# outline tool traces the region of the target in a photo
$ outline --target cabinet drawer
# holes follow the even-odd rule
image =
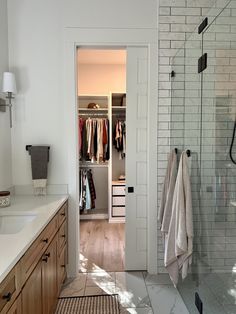
[[[20,266],[18,263],[7,276],[0,285],[0,312],[2,313],[6,313],[7,311],[13,303],[20,290],[20,285],[19,281],[20,273]]]
[[[37,264],[43,253],[46,249],[56,233],[57,232],[58,218],[56,215],[52,220],[30,247],[22,258],[21,260],[22,274],[23,283],[27,279]]]
[[[113,196],[115,195],[122,196],[124,195],[125,197],[125,186],[112,186],[112,194]]]
[[[67,221],[64,221],[64,222],[61,226],[58,233],[58,249],[59,255],[61,251],[65,245],[67,241]]]
[[[112,216],[115,217],[125,217],[125,207],[112,207]]]
[[[125,197],[114,197],[113,195],[112,200],[112,206],[125,206]]]
[[[64,203],[58,213],[58,217],[59,227],[67,217],[67,213],[68,203],[67,201],[65,204]]]

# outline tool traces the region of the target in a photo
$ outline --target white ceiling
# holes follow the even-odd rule
[[[126,50],[104,50],[98,49],[100,50],[92,49],[78,49],[78,63],[81,64],[112,64],[125,65],[126,63]]]

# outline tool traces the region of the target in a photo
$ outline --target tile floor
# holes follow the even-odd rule
[[[107,294],[118,294],[121,306],[122,306],[122,314],[128,313],[133,314],[189,314],[178,292],[171,283],[167,275],[161,275],[155,276],[149,275],[145,272],[105,272],[101,268],[99,272],[98,268],[96,272],[88,273],[79,273],[77,277],[73,280],[69,279],[65,282],[60,296],[81,296]]]
[[[204,314],[236,314],[236,273],[205,273],[198,276],[190,275],[185,279],[184,284],[179,285],[179,290],[184,299],[184,301],[189,310],[191,314],[199,314],[195,306],[193,298],[195,292],[198,292],[203,302],[204,310]]]

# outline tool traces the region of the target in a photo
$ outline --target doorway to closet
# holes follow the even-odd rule
[[[106,49],[78,48],[77,52],[78,82],[78,131],[79,153],[79,176],[80,246],[80,271],[85,272],[97,271],[101,269],[109,272],[125,270],[125,245],[126,187],[126,175],[125,171],[126,157],[126,49]]]

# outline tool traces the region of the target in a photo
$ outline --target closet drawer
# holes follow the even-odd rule
[[[124,217],[125,215],[125,207],[112,207],[112,216],[115,217]]]
[[[112,206],[125,206],[125,197],[121,197],[123,196],[119,197],[113,196],[112,199]]]
[[[125,186],[113,186],[112,189],[112,193],[113,197],[115,195],[122,196],[124,195],[125,197]]]

